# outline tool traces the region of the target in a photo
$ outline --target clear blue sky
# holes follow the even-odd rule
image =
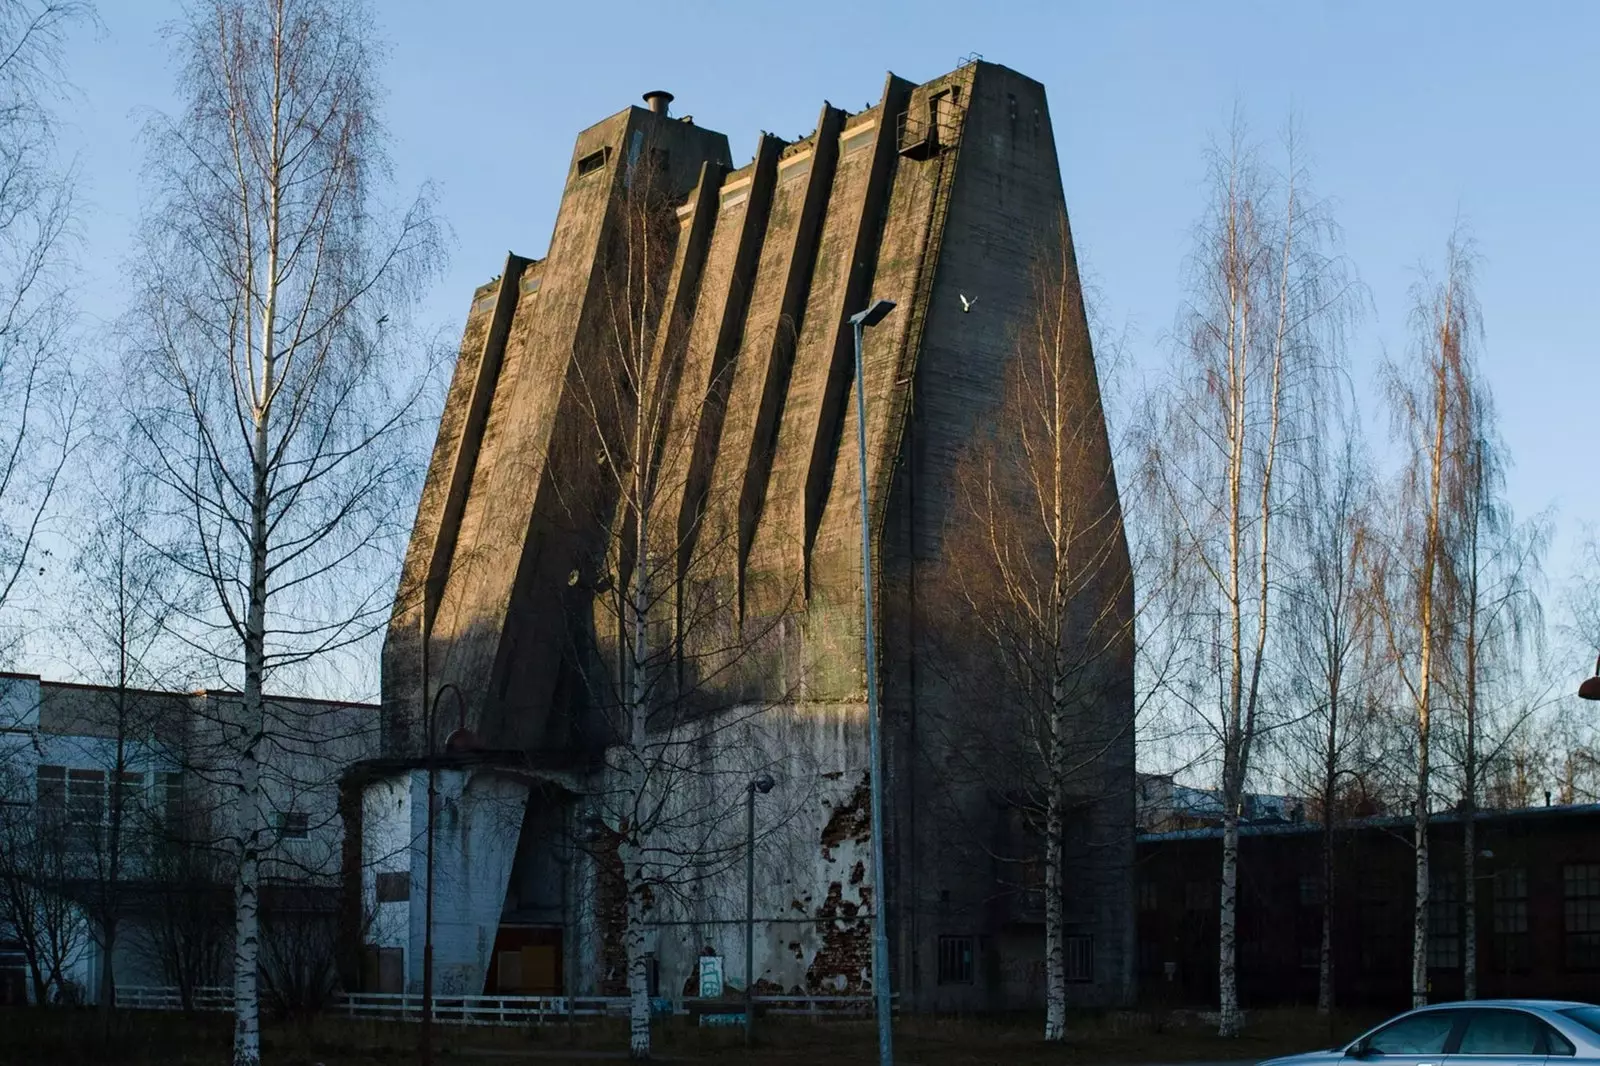
[[[473,287],[499,271],[505,251],[544,254],[575,132],[659,87],[677,94],[674,111],[729,135],[736,163],[750,158],[760,129],[791,136],[811,131],[823,100],[854,110],[878,98],[886,70],[920,82],[950,69],[969,51],[1024,72],[1047,85],[1067,198],[1083,261],[1112,326],[1129,325],[1134,358],[1153,366],[1180,301],[1180,268],[1201,202],[1202,149],[1238,103],[1264,136],[1294,112],[1311,146],[1319,192],[1336,200],[1349,254],[1371,292],[1373,307],[1352,340],[1359,383],[1384,351],[1403,350],[1407,291],[1422,260],[1437,262],[1458,213],[1469,223],[1483,257],[1479,280],[1486,330],[1485,360],[1515,460],[1510,491],[1519,514],[1559,506],[1552,578],[1563,581],[1576,529],[1600,521],[1600,366],[1593,327],[1600,254],[1600,3],[984,3],[962,2],[658,3],[381,0],[374,5],[392,52],[384,75],[397,176],[403,187],[431,179],[455,238],[449,269],[425,309],[452,333],[459,328]],[[119,277],[139,199],[138,108],[170,108],[170,76],[158,27],[177,13],[175,2],[102,0],[103,33],[76,41],[68,60],[82,95],[70,141],[81,154],[90,205],[84,224],[92,314],[108,317],[119,311]]]

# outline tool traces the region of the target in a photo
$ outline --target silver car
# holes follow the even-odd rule
[[[1480,1000],[1427,1006],[1399,1015],[1348,1043],[1327,1050],[1267,1060],[1260,1066],[1354,1066],[1357,1062],[1380,1066],[1544,1066],[1600,1064],[1600,1007],[1578,1002],[1537,1000]]]

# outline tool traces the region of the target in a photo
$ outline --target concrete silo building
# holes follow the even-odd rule
[[[703,954],[721,955],[732,985],[744,983],[743,781],[762,767],[777,786],[759,798],[754,969],[759,988],[830,995],[866,989],[875,888],[870,877],[861,547],[851,315],[878,298],[898,307],[865,335],[867,488],[872,515],[886,767],[887,894],[895,991],[914,1009],[1008,1008],[1042,1003],[1042,910],[1001,785],[956,773],[962,723],[1003,724],[1007,709],[972,700],[926,634],[955,625],[938,594],[957,462],[967,444],[994,427],[1003,369],[1035,307],[1040,257],[1072,263],[1057,154],[1043,86],[1002,66],[976,61],[921,85],[889,75],[878,104],[856,114],[824,104],[814,133],[794,142],[763,133],[752,161],[735,167],[725,136],[671,114],[660,93],[579,133],[546,257],[509,256],[500,275],[473,295],[383,657],[384,752],[346,779],[351,907],[365,907],[366,985],[417,987],[421,973],[425,764],[431,746],[438,763],[434,948],[440,992],[597,994],[618,989],[620,901],[581,822],[606,785],[609,732],[593,680],[617,642],[594,605],[622,580],[604,542],[620,522],[576,522],[572,500],[605,475],[580,423],[595,416],[580,394],[594,335],[613,326],[605,308],[628,187],[641,166],[653,167],[673,211],[664,249],[642,267],[660,302],[648,343],[666,368],[667,419],[692,445],[661,505],[675,546],[717,520],[726,546],[695,564],[742,627],[763,628],[765,646],[735,671],[687,671],[705,698],[673,728],[695,733],[697,788],[722,824],[707,826],[700,873],[653,895],[646,943],[658,995],[683,996]],[[1068,970],[1077,1004],[1114,1005],[1132,996],[1133,765],[1131,647],[1122,646],[1081,731],[1099,756],[1080,773],[1067,848]],[[1096,398],[1090,429],[1104,468],[1082,486],[1116,511],[1115,484]],[[1121,526],[1105,592],[1119,618],[1132,615]],[[1070,306],[1086,390],[1098,397],[1080,300]]]

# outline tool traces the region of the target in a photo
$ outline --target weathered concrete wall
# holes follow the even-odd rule
[[[433,870],[434,883],[433,946],[435,992],[442,995],[481,995],[502,913],[527,801],[527,784],[489,773],[461,770],[439,770],[437,780]],[[413,845],[411,866],[410,945],[406,960],[408,989],[421,992],[428,865],[425,856],[428,774],[418,771],[410,775],[410,833]]]
[[[723,956],[729,985],[744,987],[746,896],[746,786],[758,772],[770,773],[776,783],[771,793],[755,796],[755,979],[762,990],[843,995],[869,990],[872,893],[865,706],[809,703],[768,709],[745,707],[683,729],[684,743],[696,730],[723,740],[657,783],[671,793],[671,805],[651,846],[664,852],[695,851],[698,861],[671,874],[654,895],[647,946],[656,955],[661,995],[677,998],[694,994],[698,957],[707,951]],[[605,991],[613,969],[605,945],[619,935],[623,916],[620,902],[595,889],[605,857],[581,862],[575,876],[574,955],[568,964],[577,992]],[[547,846],[525,834],[522,850]],[[597,788],[597,798],[607,795],[614,783]]]
[[[364,936],[365,943],[382,948],[399,948],[410,954],[411,900],[419,900],[421,884],[413,872],[413,864],[419,851],[412,836],[412,772],[371,782],[362,795],[362,836],[361,869],[363,912],[371,923]],[[379,902],[376,892],[376,882],[379,873],[405,873],[410,884],[408,900]]]

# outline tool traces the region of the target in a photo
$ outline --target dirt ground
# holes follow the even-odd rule
[[[1196,1015],[1177,1012],[1119,1012],[1073,1018],[1065,1045],[1046,1045],[1039,1037],[1043,1017],[900,1019],[896,1025],[896,1061],[904,1066],[973,1066],[1071,1063],[1075,1066],[1133,1066],[1139,1064],[1251,1063],[1275,1055],[1327,1046],[1361,1031],[1378,1018],[1367,1015],[1336,1015],[1331,1023],[1307,1010],[1251,1014],[1244,1035],[1224,1041]],[[215,1014],[194,1018],[155,1012],[119,1012],[106,1020],[91,1008],[41,1010],[11,1007],[0,1011],[0,1065],[61,1066],[102,1063],[141,1066],[226,1063],[231,1033],[229,1017]],[[870,1021],[811,1022],[771,1018],[758,1025],[755,1047],[746,1048],[741,1030],[699,1029],[675,1018],[656,1026],[654,1046],[656,1061],[774,1066],[866,1066],[877,1062],[875,1029]],[[625,1060],[626,1030],[620,1022],[528,1029],[440,1028],[435,1059],[438,1066],[512,1066],[516,1064],[588,1063]],[[320,1018],[305,1023],[268,1025],[264,1033],[264,1066],[400,1066],[418,1062],[415,1025]]]

